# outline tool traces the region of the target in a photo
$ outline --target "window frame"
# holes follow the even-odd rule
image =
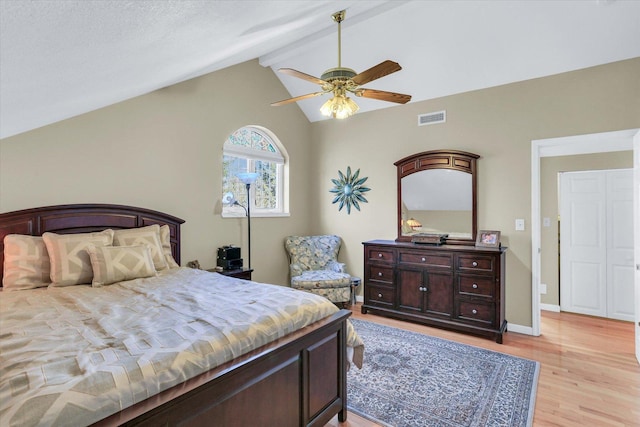
[[[262,161],[276,163],[276,208],[263,209],[257,207],[255,202],[256,194],[256,185],[250,186],[249,199],[251,217],[279,217],[290,216],[289,210],[288,175],[288,156],[284,147],[277,137],[269,130],[262,127],[249,125],[241,127],[232,133],[223,144],[222,163],[226,155],[246,159],[248,172],[255,172],[255,162]],[[231,136],[244,129],[258,134],[277,150],[276,153],[231,143]],[[222,204],[221,214],[222,218],[231,218],[246,217],[245,207],[239,206],[229,206]],[[224,183],[225,176],[222,176],[222,183]],[[234,193],[235,198],[239,196]]]

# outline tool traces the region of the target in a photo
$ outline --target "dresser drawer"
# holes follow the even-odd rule
[[[394,288],[372,285],[365,285],[366,298],[364,302],[368,303],[380,305],[393,306],[394,300],[395,295]]]
[[[494,297],[495,287],[495,281],[494,277],[466,275],[458,275],[458,293],[462,294],[492,298]]]
[[[399,263],[404,264],[421,265],[435,267],[452,268],[453,262],[452,254],[431,252],[424,251],[420,252],[400,251],[399,254]]]
[[[369,265],[369,282],[379,282],[387,284],[393,284],[393,268],[384,266],[373,265]]]
[[[486,303],[475,301],[470,301],[462,300],[458,302],[457,313],[457,317],[461,320],[469,321],[492,325],[494,324],[495,316],[495,305],[491,303]]]
[[[371,262],[378,262],[391,264],[395,263],[395,252],[388,248],[373,247],[369,247],[367,250],[367,259]]]
[[[458,255],[457,260],[457,269],[460,271],[471,271],[491,273],[495,273],[495,257],[491,256],[483,255]]]

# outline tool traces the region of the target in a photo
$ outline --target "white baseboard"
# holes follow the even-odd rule
[[[507,332],[512,332],[519,333],[527,335],[533,335],[533,331],[532,327],[528,326],[524,326],[511,323],[508,323],[507,328]]]
[[[356,296],[356,302],[358,302],[363,303],[364,301],[364,297],[362,296]]]
[[[560,312],[560,306],[558,305],[550,304],[546,304],[540,303],[540,309],[543,310],[555,312]]]

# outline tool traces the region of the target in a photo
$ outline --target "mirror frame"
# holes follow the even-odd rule
[[[447,239],[445,244],[470,245],[474,245],[477,233],[477,166],[476,161],[480,156],[476,154],[457,150],[450,150],[444,149],[422,152],[406,157],[394,163],[397,168],[397,230],[398,232],[396,241],[401,242],[411,242],[411,236],[402,235],[402,178],[417,172],[433,169],[451,169],[472,174],[472,235],[470,239]]]

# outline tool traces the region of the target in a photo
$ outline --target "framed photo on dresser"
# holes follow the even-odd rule
[[[477,247],[481,247],[500,248],[500,231],[480,230],[477,234],[475,246]]]

